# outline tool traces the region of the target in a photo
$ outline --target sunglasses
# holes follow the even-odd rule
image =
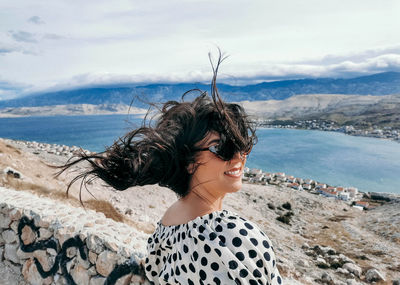
[[[225,161],[229,161],[233,159],[235,155],[238,151],[234,149],[236,148],[230,147],[223,147],[222,145],[218,144],[217,145],[213,145],[209,147],[201,149],[198,150],[201,151],[209,151],[215,155],[219,158]],[[240,151],[239,153],[240,157],[242,160],[246,159],[249,154],[251,150],[250,148],[250,151],[244,152],[245,151]]]

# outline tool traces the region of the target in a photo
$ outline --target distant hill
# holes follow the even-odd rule
[[[386,72],[377,74],[348,79],[336,79],[330,78],[287,80],[271,82],[265,82],[253,85],[239,86],[234,86],[226,84],[219,84],[218,87],[221,94],[227,101],[252,101],[269,100],[273,99],[278,100],[284,100],[294,95],[305,94],[342,94],[365,95],[381,95],[400,94],[400,72]],[[180,84],[153,84],[130,87],[125,85],[121,85],[98,87],[90,87],[71,90],[64,90],[30,95],[16,99],[0,101],[0,108],[15,107],[50,106],[55,105],[78,104],[130,104],[133,98],[136,96],[150,102],[163,102],[169,100],[179,100],[183,93],[190,89],[197,88],[206,91],[210,91],[210,86],[206,84],[196,83],[191,84],[187,83]],[[146,105],[137,100],[133,104],[138,107],[142,107]]]
[[[400,129],[400,94],[379,96],[323,94],[315,94],[311,95],[297,95],[284,100],[252,101],[242,101],[241,103],[249,114],[259,118],[269,120],[292,121],[316,119],[333,121],[340,125],[353,125],[360,128],[365,128],[375,125],[381,127],[390,127],[396,129]]]

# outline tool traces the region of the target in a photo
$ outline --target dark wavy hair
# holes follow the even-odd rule
[[[140,128],[131,131],[116,141],[102,153],[87,154],[82,151],[67,162],[57,174],[57,176],[72,166],[82,162],[88,162],[90,167],[75,177],[68,185],[67,195],[72,184],[81,179],[80,198],[83,185],[87,189],[87,183],[98,177],[116,190],[123,190],[136,185],[158,184],[169,188],[182,197],[189,193],[189,184],[196,167],[196,157],[199,151],[198,143],[202,141],[211,132],[219,133],[222,146],[232,148],[233,151],[241,151],[248,152],[256,142],[255,127],[246,114],[243,108],[237,104],[224,102],[219,95],[216,82],[219,65],[224,59],[220,52],[217,64],[214,66],[212,60],[213,78],[211,84],[211,96],[198,89],[191,90],[182,95],[181,102],[171,101],[165,102],[156,117],[155,124],[146,126],[146,117]],[[186,95],[192,92],[199,92],[198,96],[192,101],[185,101]],[[189,170],[189,165],[195,165],[194,171]]]

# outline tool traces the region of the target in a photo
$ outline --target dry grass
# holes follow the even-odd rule
[[[83,207],[79,200],[74,197],[68,196],[65,192],[61,190],[53,189],[47,187],[43,185],[27,182],[20,179],[16,179],[9,175],[7,175],[4,179],[0,180],[0,184],[5,187],[20,191],[27,191],[36,195],[40,197],[46,197],[67,203],[75,207]],[[112,205],[112,204],[106,201],[92,199],[84,202],[84,208],[95,210],[97,212],[102,212],[106,217],[118,222],[124,222],[124,218]]]
[[[340,222],[345,220],[349,218],[353,218],[352,216],[346,215],[338,215],[333,217],[332,217],[328,219],[329,221],[336,222]]]
[[[85,201],[84,204],[87,208],[94,210],[98,212],[103,212],[106,217],[118,222],[124,222],[124,219],[123,215],[118,212],[112,205],[112,204],[106,201],[100,200],[90,199],[92,200]]]
[[[20,154],[21,154],[21,151],[14,147],[8,144],[6,144],[6,147],[12,149],[15,153]]]

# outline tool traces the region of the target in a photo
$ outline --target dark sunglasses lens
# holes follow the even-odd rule
[[[224,144],[220,146],[218,153],[221,158],[226,161],[232,160],[236,152],[235,148],[233,144],[233,143],[229,142],[229,141]]]

